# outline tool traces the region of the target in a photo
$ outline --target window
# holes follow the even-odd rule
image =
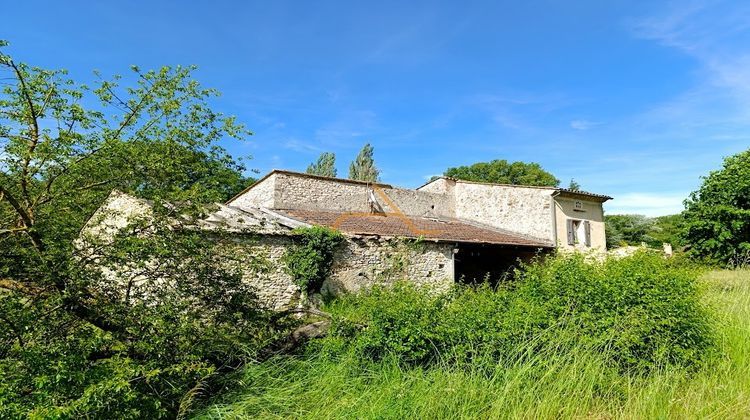
[[[573,246],[582,243],[587,247],[591,247],[591,241],[590,222],[586,220],[567,219],[567,234],[568,244]]]

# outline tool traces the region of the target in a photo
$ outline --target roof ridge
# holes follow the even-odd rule
[[[612,197],[606,195],[579,190],[573,190],[566,188],[555,186],[546,186],[524,185],[518,184],[498,183],[479,181],[475,181],[465,180],[457,178],[445,176],[440,176],[429,181],[417,188],[418,190],[438,180],[443,179],[459,183],[481,185],[506,187],[519,188],[538,189],[551,190],[555,191],[588,196],[610,199],[612,199]]]

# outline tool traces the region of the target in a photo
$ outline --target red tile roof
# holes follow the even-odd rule
[[[284,210],[277,209],[273,210],[291,218],[311,224],[331,227],[345,233],[357,235],[372,235],[392,237],[409,237],[446,242],[480,243],[525,246],[534,247],[553,247],[551,243],[540,239],[527,237],[519,234],[495,228],[484,226],[461,220],[446,218],[436,218],[409,216],[394,213],[380,214],[289,209]]]

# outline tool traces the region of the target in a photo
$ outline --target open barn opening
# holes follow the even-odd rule
[[[547,251],[538,248],[491,244],[469,243],[456,244],[454,251],[454,261],[455,279],[458,283],[474,285],[486,283],[493,287],[503,283],[513,280],[515,269],[520,267],[522,263],[531,261],[535,257]]]

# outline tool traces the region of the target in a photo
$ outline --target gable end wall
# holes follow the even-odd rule
[[[606,241],[604,217],[602,204],[598,202],[555,196],[557,236],[558,236],[557,244],[560,249],[567,250],[606,252]],[[569,245],[567,238],[567,219],[590,221],[591,247],[588,247],[582,242],[575,245]],[[582,205],[582,211],[576,211],[575,206],[575,201],[580,201]]]
[[[455,217],[473,221],[552,242],[556,241],[553,226],[553,212],[551,196],[554,190],[539,188],[528,188],[456,182],[454,189],[455,193]]]
[[[239,207],[255,207],[274,208],[276,203],[276,186],[278,174],[272,174],[255,184],[248,190],[242,193],[231,201],[229,204]]]
[[[364,213],[370,213],[370,205],[368,199],[370,192],[373,187],[366,184],[344,182],[281,173],[276,175],[274,208],[283,209],[296,209]],[[385,212],[402,212],[407,215],[430,216],[451,216],[453,212],[450,201],[445,199],[444,195],[440,194],[382,186],[378,186],[374,194],[378,202]],[[379,192],[384,193],[389,200],[384,199]],[[388,203],[395,203],[395,208],[391,207]]]

